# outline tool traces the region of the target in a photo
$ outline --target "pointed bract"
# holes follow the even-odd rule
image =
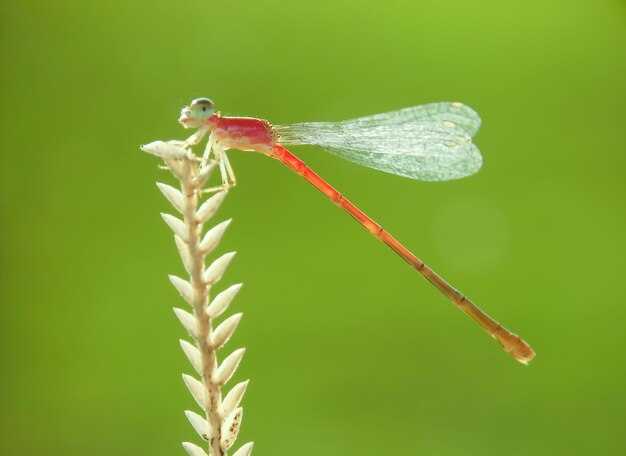
[[[185,179],[188,172],[188,169],[186,165],[186,161],[182,161],[181,159],[168,158],[164,158],[164,160],[174,176],[181,181]]]
[[[223,400],[220,411],[221,416],[224,417],[230,416],[234,409],[238,407],[240,402],[242,399],[250,380],[246,380],[235,385],[229,392]]]
[[[193,427],[200,436],[200,437],[206,441],[210,440],[209,439],[209,427],[207,421],[203,417],[192,411],[185,411],[185,415],[190,422]]]
[[[196,212],[196,218],[198,223],[202,224],[209,220],[215,213],[223,201],[226,195],[226,191],[220,191],[205,201]]]
[[[243,284],[242,283],[233,285],[219,293],[211,302],[207,309],[207,313],[211,318],[215,318],[222,314],[228,307],[241,288]]]
[[[175,242],[183,263],[185,270],[190,274],[192,270],[192,258],[189,252],[188,246],[179,236],[175,234],[174,236]]]
[[[173,285],[181,295],[184,300],[188,303],[193,306],[195,298],[195,293],[193,288],[191,284],[181,278],[174,275],[169,275],[168,277]]]
[[[157,183],[157,186],[169,202],[182,214],[184,213],[185,209],[185,199],[181,191],[169,185],[162,183]]]
[[[197,320],[193,315],[179,308],[173,308],[176,315],[182,324],[188,332],[190,336],[197,340],[198,338]]]
[[[189,238],[189,234],[188,229],[185,223],[181,220],[170,214],[165,213],[161,213],[162,218],[175,234],[179,236],[183,241],[188,242]]]
[[[229,264],[232,260],[236,253],[237,252],[230,252],[223,255],[214,261],[204,272],[203,276],[206,284],[208,285],[212,285],[220,280]]]
[[[196,178],[194,179],[194,183],[199,187],[203,187],[210,177],[215,168],[217,164],[213,159],[208,164],[201,168]]]
[[[176,142],[155,141],[148,144],[140,146],[141,150],[143,151],[162,158],[174,158],[178,159],[187,157],[189,153],[186,149]]]
[[[240,407],[234,410],[232,414],[227,417],[223,424],[221,429],[222,433],[221,444],[228,450],[234,443],[237,437],[241,424],[243,412],[243,409]]]
[[[181,347],[191,364],[198,374],[202,375],[202,363],[200,351],[194,346],[188,342],[181,339],[180,342]]]
[[[192,443],[188,442],[183,442],[182,444],[184,449],[185,449],[189,456],[207,456],[203,449],[196,445]]]
[[[241,313],[237,313],[228,318],[221,323],[214,331],[211,337],[211,345],[214,349],[218,349],[222,347],[231,337],[240,321],[243,314]]]
[[[203,383],[192,377],[186,374],[183,374],[183,379],[190,392],[200,407],[205,410],[207,405],[205,389]]]
[[[220,223],[209,230],[205,235],[200,243],[200,250],[205,254],[210,253],[219,243],[226,229],[232,221],[232,219],[230,219]]]
[[[245,352],[245,347],[240,349],[236,350],[223,361],[217,370],[215,381],[218,384],[222,385],[228,382],[236,370]]]
[[[250,456],[251,453],[253,448],[254,442],[249,442],[244,445],[237,450],[233,455],[234,456]]]

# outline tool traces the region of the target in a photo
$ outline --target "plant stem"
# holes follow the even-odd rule
[[[217,360],[216,353],[210,343],[212,331],[212,321],[206,311],[208,304],[210,287],[204,280],[205,255],[200,248],[202,228],[196,217],[201,187],[193,181],[198,172],[198,163],[186,158],[183,165],[184,172],[181,181],[181,189],[185,199],[184,212],[184,221],[188,230],[188,240],[187,244],[191,260],[190,282],[194,290],[193,311],[197,321],[198,343],[202,361],[202,379],[205,389],[206,402],[205,407],[208,429],[209,455],[214,456],[226,456],[226,452],[221,445],[221,426],[222,418],[220,414],[221,396],[220,385],[214,381],[217,368]]]

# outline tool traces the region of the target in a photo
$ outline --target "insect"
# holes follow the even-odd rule
[[[487,315],[401,244],[375,221],[360,210],[298,158],[283,146],[314,145],[340,157],[363,166],[423,181],[442,181],[460,178],[476,173],[481,168],[482,158],[472,139],[480,127],[481,120],[477,113],[466,105],[456,102],[433,103],[340,122],[308,122],[275,127],[265,120],[247,117],[228,117],[216,112],[213,102],[207,98],[197,98],[182,110],[179,122],[186,128],[196,128],[196,132],[184,142],[186,146],[196,145],[209,133],[209,138],[201,161],[206,162],[212,152],[220,168],[223,188],[235,186],[236,179],[226,153],[229,149],[259,152],[278,160],[304,178],[334,203],[348,213],[369,232],[388,246],[499,342],[519,363],[528,364],[536,355],[528,344]]]

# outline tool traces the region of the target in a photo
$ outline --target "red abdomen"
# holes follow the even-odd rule
[[[239,117],[221,117],[218,115],[214,115],[215,117],[211,123],[211,129],[217,140],[225,149],[237,149],[245,151],[255,151],[267,154],[271,154],[271,150],[274,143],[274,136],[271,125],[267,121],[255,118]]]

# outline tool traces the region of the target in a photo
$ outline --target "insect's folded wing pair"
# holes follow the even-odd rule
[[[472,137],[478,131],[481,121],[477,113],[470,108],[459,103],[434,103],[341,122],[315,122],[294,124],[278,128],[282,143],[296,145],[306,144],[319,146],[340,157],[358,164],[394,174],[424,181],[440,181],[461,178],[475,173],[481,168],[482,158],[478,149],[472,142]]]

